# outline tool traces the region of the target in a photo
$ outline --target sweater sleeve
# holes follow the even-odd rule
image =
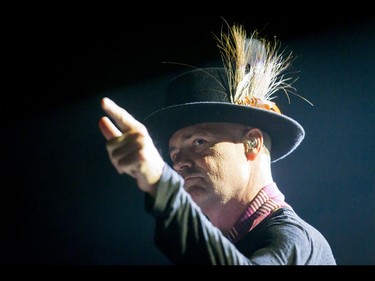
[[[170,260],[173,264],[190,264],[235,265],[249,264],[249,260],[223,235],[219,229],[212,224],[183,188],[183,180],[170,166],[165,165],[162,176],[159,182],[156,196],[154,200],[148,195],[146,195],[145,202],[146,211],[155,217],[155,227],[154,240],[156,245]]]

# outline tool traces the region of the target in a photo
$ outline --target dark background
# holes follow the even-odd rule
[[[143,194],[136,188],[132,179],[117,174],[109,162],[104,142],[97,125],[101,115],[100,98],[108,95],[139,119],[161,106],[164,87],[176,72],[187,70],[187,67],[162,62],[176,62],[200,67],[220,64],[220,56],[212,34],[219,34],[223,22],[220,16],[156,16],[137,20],[125,18],[100,20],[63,18],[14,18],[2,24],[2,132],[1,252],[1,263],[9,265],[25,264],[72,265],[124,265],[169,264],[152,244],[153,219],[143,210]],[[340,265],[375,265],[375,257],[374,110],[375,72],[375,17],[351,14],[308,15],[304,13],[286,17],[282,13],[278,16],[222,16],[230,23],[242,23],[249,32],[257,29],[262,36],[280,39],[282,47],[294,52],[296,59],[292,66],[299,78],[295,84],[298,93],[312,102],[313,107],[296,96],[291,96],[291,102],[281,93],[276,101],[283,113],[300,121],[306,131],[306,139],[292,155],[274,164],[274,178],[290,203],[302,217],[315,226],[326,236]]]

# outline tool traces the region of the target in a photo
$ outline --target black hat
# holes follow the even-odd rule
[[[271,138],[272,145],[271,152],[271,161],[275,162],[287,156],[301,143],[305,134],[303,127],[297,122],[291,118],[282,114],[275,103],[271,101],[273,94],[280,89],[287,93],[292,87],[289,79],[282,73],[289,65],[291,55],[285,56],[285,53],[278,53],[276,45],[272,45],[264,39],[254,38],[258,35],[255,31],[248,39],[242,27],[234,25],[228,35],[222,34],[218,41],[218,45],[222,55],[224,68],[195,68],[177,77],[168,85],[165,98],[165,107],[149,115],[144,122],[150,133],[156,145],[161,151],[165,159],[169,159],[168,146],[169,138],[179,129],[196,124],[210,122],[227,122],[243,124],[258,128],[267,133]]]
[[[271,138],[272,143],[271,156],[272,163],[281,159],[289,154],[300,144],[304,137],[304,129],[299,123],[289,117],[271,110],[259,108],[252,106],[235,104],[230,101],[228,80],[224,68],[204,68],[190,71],[179,76],[170,83],[167,88],[165,100],[165,107],[149,115],[145,120],[145,124],[157,147],[161,149],[163,156],[168,157],[168,142],[173,133],[182,128],[199,123],[212,122],[222,122],[239,123],[256,127],[266,132]]]

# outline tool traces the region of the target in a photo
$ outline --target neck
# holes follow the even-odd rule
[[[204,210],[207,216],[214,225],[216,226],[225,234],[229,233],[229,232],[243,213],[248,207],[255,197],[263,187],[273,182],[273,178],[271,173],[270,164],[267,157],[261,156],[255,162],[249,162],[250,175],[246,185],[242,192],[237,192],[231,199],[224,203],[220,202],[215,206],[209,210]]]

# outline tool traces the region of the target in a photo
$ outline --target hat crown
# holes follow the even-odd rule
[[[201,102],[223,102],[230,103],[228,82],[224,68],[198,68],[182,74],[170,82],[166,90],[165,103],[166,106],[182,105],[183,104]]]

